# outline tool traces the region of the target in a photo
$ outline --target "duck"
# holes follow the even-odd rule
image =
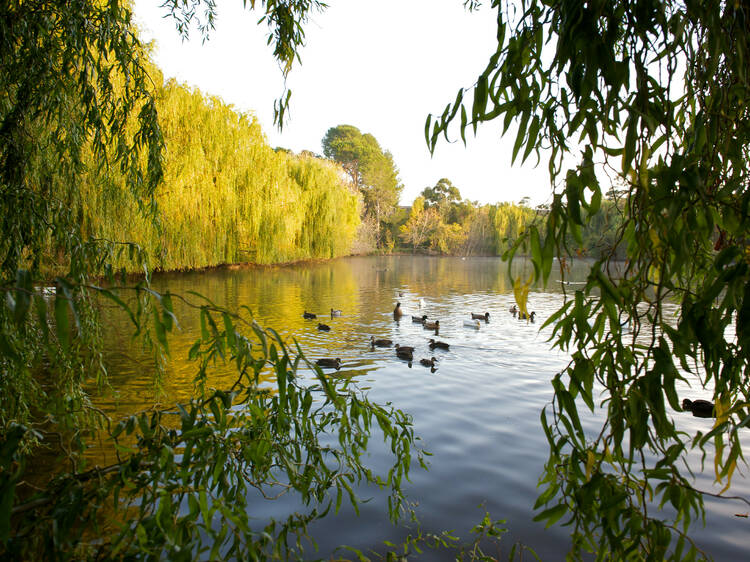
[[[449,344],[445,342],[439,341],[433,340],[435,339],[429,339],[430,343],[429,345],[431,349],[439,348],[440,349],[448,350],[449,348]]]
[[[688,399],[683,399],[682,406],[683,410],[691,411],[695,417],[715,417],[715,405],[709,401],[700,399],[692,401]]]
[[[371,336],[370,341],[372,347],[378,346],[379,347],[390,347],[392,344],[392,340],[388,339],[377,339],[373,336]]]
[[[472,320],[464,320],[464,326],[469,327],[476,329],[480,329],[480,321],[476,319]]]
[[[330,313],[332,318],[334,317],[338,317],[342,316],[342,311],[340,310],[331,308]]]
[[[412,322],[424,324],[426,322],[427,316],[428,315],[424,315],[420,317],[418,316],[412,316]]]
[[[426,367],[429,367],[434,368],[437,360],[435,357],[431,357],[431,359],[422,358],[420,361],[420,364]]]
[[[510,307],[509,312],[515,317],[518,312],[518,309],[515,303]]]
[[[327,324],[318,323],[317,329],[323,331],[330,331],[330,326],[326,325]]]
[[[535,320],[535,311],[531,311],[533,312],[526,314],[519,312],[518,317],[519,320],[528,320],[533,323]]]
[[[396,306],[393,311],[393,315],[395,319],[399,319],[403,314],[403,312],[401,309],[401,303],[397,302]]]
[[[307,312],[308,311],[304,311],[303,314],[303,318],[306,319],[314,319],[316,318],[316,314]]]
[[[410,362],[411,363],[413,359],[413,352],[402,348],[400,348],[396,350],[396,354],[398,358],[406,360]]]
[[[436,331],[439,330],[439,320],[435,320],[434,322],[428,322],[424,321],[423,326],[425,329],[434,330]]]
[[[398,344],[396,344],[395,347],[397,351],[397,355],[399,351],[403,351],[405,353],[409,353],[413,354],[415,348],[410,346],[401,346]]]
[[[484,320],[489,323],[489,319],[490,313],[488,312],[484,312],[486,313],[471,313],[471,318],[474,319],[480,320]]]
[[[339,371],[341,362],[340,358],[332,359],[328,358],[317,359],[316,363],[318,366],[326,368],[334,368]]]

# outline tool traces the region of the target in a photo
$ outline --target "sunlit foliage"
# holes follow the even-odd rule
[[[363,199],[363,221],[373,220],[376,228],[376,245],[381,248],[388,245],[386,224],[394,213],[403,187],[398,177],[398,171],[391,153],[383,149],[372,134],[360,132],[356,127],[349,125],[339,125],[328,130],[322,141],[324,155],[338,162],[347,172],[353,185],[359,190]]]
[[[413,434],[407,414],[375,405],[344,381],[331,381],[305,360],[302,351],[252,322],[193,294],[187,304],[200,318],[200,335],[188,354],[196,362],[195,395],[188,403],[163,406],[114,421],[96,408],[85,388],[107,388],[107,366],[102,353],[102,315],[119,308],[132,322],[133,334],[163,367],[170,350],[170,333],[180,326],[172,303],[185,295],[158,294],[149,287],[153,267],[180,268],[248,260],[267,262],[314,256],[331,257],[346,252],[358,222],[358,198],[342,187],[339,168],[307,156],[296,157],[271,151],[253,118],[173,83],[162,85],[134,31],[128,3],[94,1],[8,1],[0,7],[0,396],[0,557],[11,559],[97,559],[300,558],[308,523],[338,509],[343,500],[357,507],[356,485],[368,483],[390,490],[389,515],[401,514],[401,482],[411,466]],[[275,56],[289,68],[303,37],[300,24],[317,3],[269,1],[250,2],[268,20]],[[274,493],[294,494],[301,508],[287,517],[260,522],[249,519],[248,505]],[[371,435],[384,439],[394,462],[386,474],[376,475],[362,461]],[[109,467],[87,466],[85,451],[91,439],[111,440],[119,454]],[[229,388],[211,389],[211,369],[235,367],[236,379]],[[179,27],[189,21],[202,2],[173,2]],[[36,457],[43,451],[54,460],[54,474],[46,473]],[[116,271],[141,270],[141,280],[131,286]],[[280,117],[288,97],[276,108]]]
[[[422,248],[436,253],[452,255],[501,255],[511,248],[537,216],[537,212],[527,207],[508,203],[484,205],[462,199],[459,189],[447,178],[442,178],[432,187],[425,188],[420,196],[415,199],[408,218],[400,227],[400,240],[414,249]]]
[[[582,231],[589,224],[610,225],[614,231],[584,285],[546,324],[553,326],[553,344],[572,355],[570,366],[553,378],[554,401],[542,417],[551,452],[543,475],[538,518],[550,525],[562,519],[571,526],[574,558],[589,550],[600,559],[685,559],[703,555],[690,538],[690,523],[702,516],[704,490],[695,489],[686,458],[690,447],[704,450],[726,492],[744,453],[739,437],[750,420],[747,404],[750,400],[750,263],[749,256],[750,208],[750,86],[747,61],[750,54],[750,13],[746,2],[699,1],[536,2],[490,2],[497,19],[497,48],[473,86],[462,90],[437,118],[428,118],[425,138],[432,149],[453,123],[462,139],[484,122],[499,119],[516,135],[510,159],[546,158],[553,185],[560,185],[543,219],[529,226],[514,249],[526,248],[534,258],[536,278],[548,279],[555,254],[562,258],[586,244]],[[693,436],[680,432],[681,401],[677,390],[689,380],[695,393],[713,398],[715,422]],[[604,407],[600,432],[584,433],[578,409],[594,409]],[[621,207],[603,203],[613,187],[624,190]]]
[[[135,200],[126,198],[118,184],[124,179],[110,172],[87,176],[82,216],[88,235],[105,239],[124,239],[137,243],[151,257],[153,267],[169,270],[248,262],[266,264],[310,258],[330,258],[348,254],[359,219],[357,196],[348,190],[336,165],[310,156],[300,156],[272,150],[253,115],[240,113],[217,98],[210,98],[171,80],[158,89],[159,118],[166,149],[163,184],[154,192],[159,214],[156,224],[144,217]],[[128,267],[124,259],[114,265]]]

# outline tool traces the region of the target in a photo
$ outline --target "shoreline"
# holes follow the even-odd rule
[[[304,258],[282,262],[265,264],[252,262],[225,263],[205,266],[168,269],[155,268],[148,274],[151,278],[223,270],[237,271],[241,270],[256,269],[266,270],[276,268],[294,267],[303,264],[312,264],[328,262],[339,259],[358,257],[384,257],[389,256],[447,258],[495,258],[502,259],[502,255],[492,254],[461,255],[455,254],[445,254],[421,251],[417,252],[403,251],[375,252],[345,255],[329,258]],[[147,274],[142,272],[126,272],[124,277],[125,281],[137,281],[146,278]],[[54,284],[54,279],[63,275],[57,275],[46,278],[44,282],[36,283],[40,286],[48,286]],[[92,280],[98,283],[106,283],[109,279],[103,275],[92,276]],[[115,279],[121,280],[123,275],[119,272],[114,274]],[[527,258],[531,257],[524,254],[519,254],[515,257]],[[573,259],[588,259],[585,257],[577,257]]]

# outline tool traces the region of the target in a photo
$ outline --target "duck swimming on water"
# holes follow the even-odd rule
[[[397,302],[396,306],[393,311],[393,315],[395,319],[400,319],[403,314],[403,312],[401,308],[401,303]]]
[[[331,308],[330,313],[332,318],[334,317],[338,317],[342,316],[342,311],[339,309],[335,309]]]
[[[317,329],[323,331],[330,331],[330,326],[329,326],[325,324],[319,323]]]
[[[440,349],[448,350],[449,348],[449,344],[445,342],[439,341],[433,340],[435,339],[429,339],[430,343],[429,345],[431,349],[439,348]]]
[[[412,322],[424,324],[426,322],[427,316],[428,315],[422,315],[421,317],[417,316],[412,316]]]
[[[410,364],[413,360],[413,352],[402,348],[397,348],[396,353],[397,357],[404,360],[408,361]]]
[[[306,311],[304,311],[303,316],[303,318],[308,319],[315,319],[316,317],[317,316],[313,313],[310,313]]]
[[[316,363],[318,366],[328,368],[334,368],[339,371],[341,362],[340,358],[332,359],[328,358],[317,359]]]
[[[430,367],[434,368],[437,361],[438,360],[434,357],[430,358],[432,359],[428,359],[424,358],[420,360],[420,364],[426,367]]]
[[[372,347],[390,347],[392,344],[392,340],[388,339],[377,339],[373,336],[371,336],[370,341]]]
[[[471,318],[474,319],[480,320],[484,320],[489,323],[489,319],[490,313],[488,312],[484,312],[486,313],[471,313]]]
[[[711,417],[715,417],[715,405],[709,401],[700,399],[692,401],[688,399],[683,399],[682,406],[683,410],[692,412],[693,416],[706,418]]]
[[[424,322],[423,326],[424,326],[425,329],[434,330],[436,331],[439,330],[439,320],[435,320],[434,322]]]

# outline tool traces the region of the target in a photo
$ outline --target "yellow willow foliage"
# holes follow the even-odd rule
[[[275,152],[269,145],[254,115],[240,113],[217,98],[206,97],[199,91],[170,81],[159,88],[159,116],[165,140],[164,182],[157,191],[158,227],[140,212],[138,206],[121,187],[122,179],[115,170],[92,175],[84,196],[84,221],[87,233],[98,238],[139,243],[152,257],[152,265],[167,270],[195,268],[231,263],[251,262],[266,264],[310,258],[331,258],[349,253],[359,221],[358,199],[345,186],[340,169],[330,162]],[[124,257],[114,265],[130,268]]]
[[[528,297],[530,286],[533,280],[533,272],[524,283],[522,281],[520,275],[513,280],[513,289],[515,302],[518,306],[520,318],[528,318],[528,313],[527,309]]]
[[[342,187],[342,176],[338,165],[310,157],[302,157],[289,162],[290,175],[301,188],[300,199],[298,206],[302,213],[303,221],[299,223],[294,241],[297,248],[310,256],[321,257],[334,257],[348,252],[360,221],[358,196]]]
[[[495,205],[491,205],[489,211],[491,223],[494,229],[495,237],[495,250],[497,254],[502,254],[533,220],[535,216],[535,211],[530,208],[509,203],[502,203]]]

